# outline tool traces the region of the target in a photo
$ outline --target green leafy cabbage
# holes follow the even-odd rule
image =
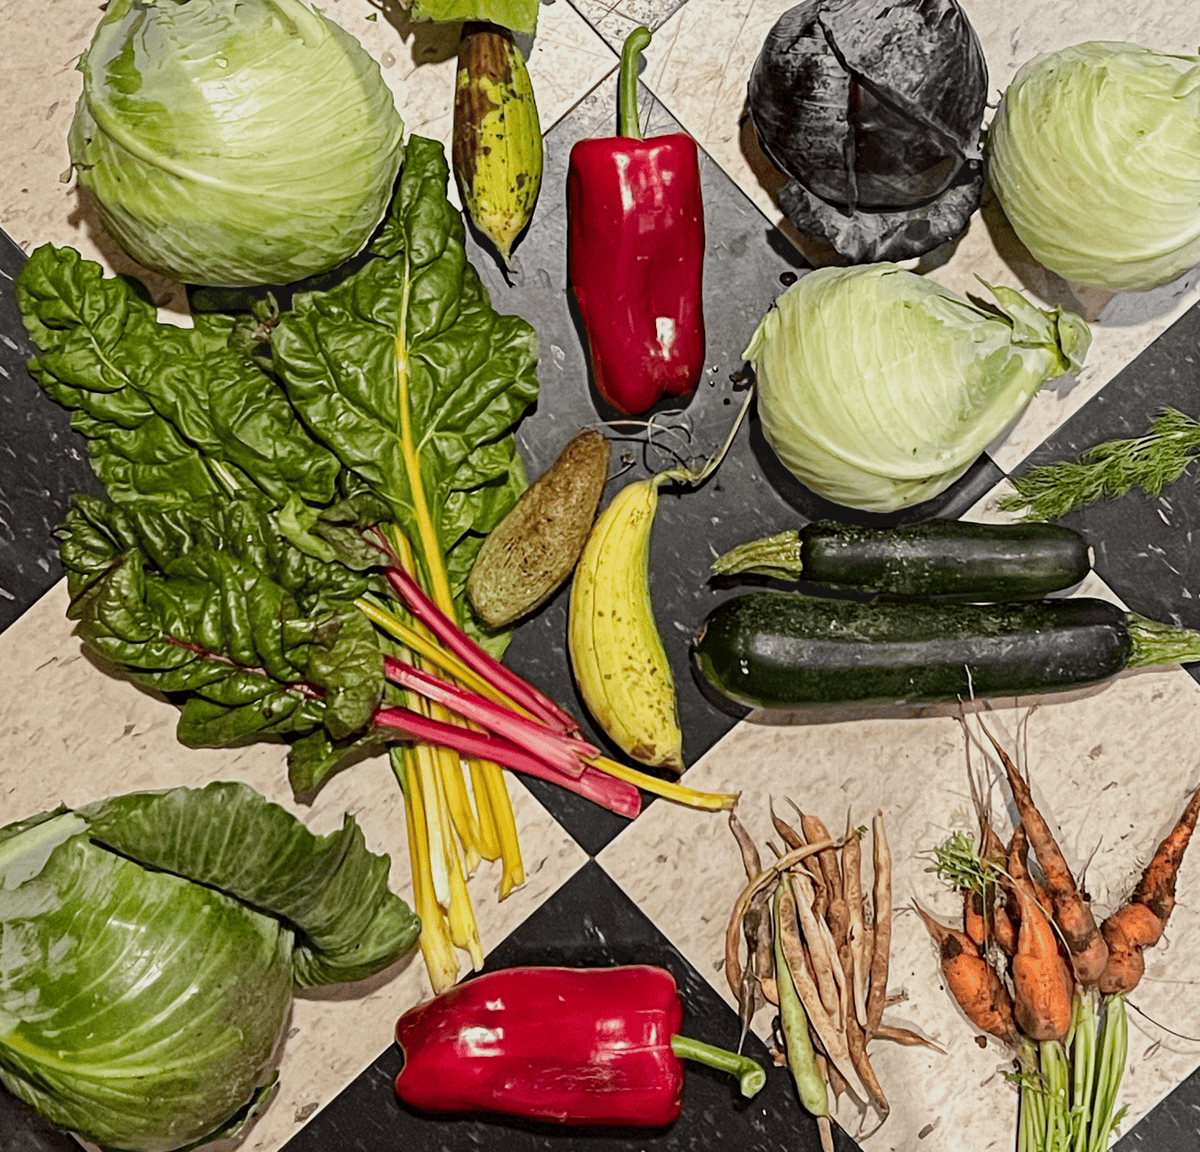
[[[348,815],[340,831],[321,837],[245,784],[221,782],[206,787],[119,796],[74,810],[63,808],[0,829],[0,1082],[54,1124],[109,1148],[161,1152],[236,1133],[273,1091],[276,1051],[287,1019],[293,988],[357,980],[381,971],[415,946],[420,924],[405,903],[387,888],[389,858],[369,852],[356,821]]]
[[[1022,67],[1007,89],[987,134],[989,179],[1016,234],[1040,263],[1072,283],[1107,290],[1149,289],[1175,279],[1200,261],[1200,56],[1171,56],[1125,42],[1086,42],[1034,59]]]
[[[1091,339],[1086,323],[1071,312],[1038,309],[1011,288],[990,287],[998,308],[981,306],[925,278],[889,263],[842,269],[828,268],[809,273],[781,295],[759,326],[744,353],[757,373],[759,413],[766,438],[785,466],[816,494],[845,506],[888,513],[934,497],[954,482],[1016,417],[1046,380],[1079,369]]]
[[[288,283],[330,269],[360,250],[385,213],[400,161],[403,128],[393,98],[374,60],[350,34],[299,0],[113,0],[79,64],[84,83],[68,141],[79,183],[95,195],[106,228],[140,263],[189,283],[228,286]]]

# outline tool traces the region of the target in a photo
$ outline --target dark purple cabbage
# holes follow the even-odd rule
[[[763,153],[792,181],[780,196],[780,205],[800,230],[825,240],[854,263],[921,255],[963,232],[981,197],[983,181],[980,135],[987,90],[987,67],[977,36],[956,0],[808,0],[784,13],[767,36],[749,81],[749,110]]]

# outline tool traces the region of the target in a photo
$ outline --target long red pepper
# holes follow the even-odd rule
[[[416,1108],[436,1113],[493,1112],[564,1124],[656,1127],[672,1123],[680,1114],[684,1057],[738,1075],[742,1095],[752,1096],[765,1084],[766,1072],[752,1059],[680,1035],[682,1004],[674,978],[667,970],[649,965],[606,968],[519,967],[474,977],[407,1011],[397,1022],[395,1037],[404,1053],[404,1064],[394,1083],[398,1097]]]
[[[691,136],[680,132],[642,140],[637,117],[637,61],[652,35],[643,27],[634,30],[625,41],[620,64],[618,137],[577,141],[570,154],[567,181],[568,221],[568,276],[588,337],[591,367],[597,388],[608,404],[629,415],[644,413],[665,394],[676,396],[692,392],[701,376],[705,354],[702,284],[705,235],[697,145]]]

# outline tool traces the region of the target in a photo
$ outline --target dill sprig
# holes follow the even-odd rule
[[[1165,486],[1181,477],[1200,452],[1200,421],[1170,406],[1160,410],[1146,433],[1138,437],[1104,441],[1073,459],[1034,467],[1012,481],[1015,493],[1001,497],[997,506],[1010,512],[1025,509],[1023,520],[1052,521],[1100,500],[1123,497],[1136,488],[1151,496],[1158,496]]]

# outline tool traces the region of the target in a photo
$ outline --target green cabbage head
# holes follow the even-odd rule
[[[1013,230],[1039,262],[1071,283],[1108,290],[1149,289],[1172,281],[1200,261],[1200,57],[1166,55],[1129,43],[1092,41],[1035,58],[1020,69],[1006,91],[987,134],[988,176]]]
[[[273,1091],[277,1048],[288,1017],[293,987],[357,980],[380,971],[414,946],[420,924],[406,904],[387,889],[389,859],[367,851],[361,831],[350,816],[338,832],[318,838],[291,814],[242,783],[215,783],[204,788],[128,794],[75,810],[58,809],[0,829],[0,1082],[56,1126],[112,1149],[164,1152],[235,1134]]]
[[[188,283],[221,286],[288,283],[329,270],[360,250],[385,212],[400,163],[403,128],[393,97],[376,63],[351,34],[297,0],[112,0],[79,66],[84,82],[69,136],[70,157],[80,183],[94,194],[107,230],[143,265]]]
[[[784,465],[813,492],[838,504],[885,514],[934,498],[960,477],[990,443],[1017,417],[1045,381],[1080,368],[1092,335],[1084,320],[1070,312],[1039,309],[1011,288],[988,286],[999,307],[990,309],[892,263],[825,269],[809,272],[782,294],[760,324],[744,354],[756,370],[759,414],[766,438]]]

